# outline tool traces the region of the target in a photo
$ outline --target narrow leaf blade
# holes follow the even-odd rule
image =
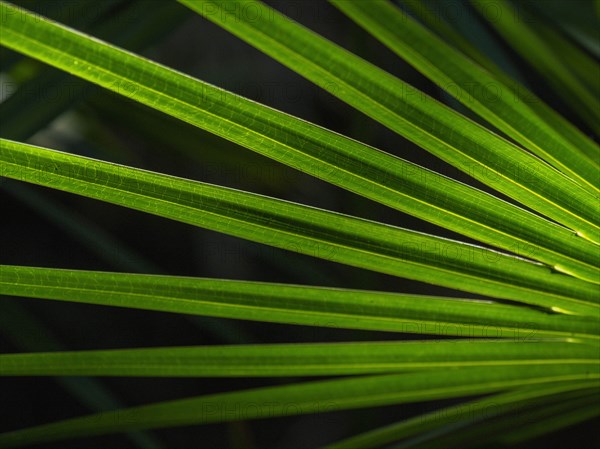
[[[460,367],[491,366],[525,366],[567,364],[579,364],[591,366],[600,363],[596,357],[600,346],[561,341],[548,341],[530,340],[525,342],[496,340],[447,340],[439,341],[386,342],[302,344],[176,347],[12,354],[0,354],[0,376],[140,376],[163,377],[259,377],[345,375],[368,374],[422,370],[446,370]]]
[[[542,338],[567,338],[597,341],[600,333],[600,323],[593,317],[589,319],[566,315],[550,314],[524,307],[469,300],[367,291],[197,278],[83,271],[11,266],[0,266],[0,292],[9,295],[177,313],[315,326],[465,337],[505,338],[521,342]]]

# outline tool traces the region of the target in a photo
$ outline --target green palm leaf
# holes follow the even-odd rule
[[[60,189],[255,241],[354,266],[481,294],[539,305],[553,310],[593,316],[598,313],[600,300],[597,295],[597,285],[552,272],[545,267],[528,261],[475,246],[373,222],[248,193],[103,162],[6,140],[0,138],[0,159],[3,163],[4,176]]]
[[[600,380],[600,293],[599,146],[545,101],[544,90],[533,85],[536,95],[499,68],[519,63],[509,54],[502,64],[452,22],[435,18],[437,4],[402,4],[428,24],[422,26],[388,1],[331,1],[337,8],[441,88],[456,96],[482,126],[260,2],[182,0],[170,3],[138,0],[64,5],[22,2],[35,13],[0,0],[1,29],[0,176],[12,178],[5,189],[66,230],[115,269],[166,273],[171,260],[146,260],[149,250],[121,245],[122,240],[66,204],[37,195],[37,185],[75,194],[87,208],[89,198],[290,251],[266,258],[299,284],[32,267],[39,262],[0,262],[1,328],[17,345],[0,355],[0,377],[58,376],[68,389],[101,412],[42,424],[1,429],[0,447],[17,447],[124,432],[142,448],[159,444],[146,430],[214,423],[231,423],[231,447],[253,446],[239,430],[244,421],[466,397],[471,400],[382,427],[374,420],[361,428],[372,430],[331,443],[327,448],[506,447],[596,417]],[[502,194],[500,198],[334,132],[234,94],[98,39],[138,50],[174,29],[179,19],[194,12],[219,25],[369,117]],[[597,131],[600,114],[592,20],[574,12],[556,32],[553,6],[535,21],[491,20],[501,36],[548,80],[588,127]],[[172,345],[169,332],[159,332],[154,343],[118,345],[116,349],[71,350],[72,344],[29,344],[52,334],[45,326],[46,315],[29,316],[28,307],[75,311],[77,303],[104,306],[102,313],[167,312],[201,320],[194,329],[213,340]],[[475,240],[470,244],[358,217],[364,204],[344,204],[345,214],[274,198],[291,186],[284,169],[267,181],[269,166],[250,152],[238,160],[231,142],[321,179],[360,196]],[[169,156],[172,149],[200,165],[214,157],[227,166],[259,160],[260,184],[270,196],[235,189],[98,160],[111,159],[138,166],[149,154],[136,153],[132,134]],[[234,390],[164,401],[164,397],[121,404],[95,380],[71,376],[204,378],[235,383]],[[243,331],[252,322],[310,326],[345,332],[343,340],[319,342],[302,333],[299,343],[273,343],[270,333],[263,340]],[[291,252],[361,268],[353,288],[341,288],[342,281]],[[398,277],[471,293],[468,298],[396,293],[406,287],[420,290],[426,286],[400,281]],[[64,135],[51,121],[66,112],[87,124]],[[69,77],[12,52],[28,56],[78,77],[77,91],[63,96]],[[119,339],[117,327],[93,327],[95,317],[89,315],[82,327]],[[248,389],[246,378],[282,378],[278,385]],[[364,341],[360,331],[383,331],[391,341]],[[103,88],[90,102],[74,109],[95,83]],[[403,341],[403,334],[436,335],[442,339]],[[125,139],[100,122],[107,117],[125,131]],[[57,94],[56,102],[30,96],[31,90]],[[244,63],[235,59],[225,72],[237,77]],[[493,47],[504,46],[493,33],[483,31]],[[522,5],[503,1],[498,3],[506,13]],[[7,230],[16,216],[6,203]],[[128,213],[105,204],[109,216]],[[305,382],[297,377],[338,377]],[[14,417],[10,397],[2,406]],[[485,13],[485,0],[472,2]],[[518,12],[533,14],[538,4]],[[246,321],[220,324],[222,318]],[[6,254],[15,257],[12,241]],[[150,116],[144,105],[159,111]],[[159,59],[160,49],[148,53]],[[186,239],[185,252],[194,251]]]
[[[597,358],[598,346],[557,341],[547,342],[535,340],[520,342],[493,340],[471,341],[449,340],[440,342],[362,343],[254,345],[195,347],[184,347],[18,354],[0,355],[0,376],[30,376],[34,375],[121,376],[246,377],[307,376],[365,374],[421,370],[446,370],[450,368],[473,366],[524,366],[567,364],[580,364],[592,367],[599,364]]]

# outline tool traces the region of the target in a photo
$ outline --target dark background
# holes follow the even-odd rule
[[[0,226],[0,262],[4,264],[242,279],[454,296],[470,296],[459,292],[358,269],[249,242],[82,197],[9,180],[0,180],[3,216]],[[70,109],[15,136],[8,122],[11,118],[4,103],[0,103],[0,136],[152,170],[246,190],[465,241],[449,231],[389,209],[294,170],[111,93],[64,75],[67,83],[55,91],[32,88],[26,97],[32,110],[50,102],[65,102]],[[52,2],[20,1],[16,3],[143,54],[170,67],[336,131],[478,187],[486,189],[404,139],[367,118],[227,32],[176,3],[163,0],[85,2],[81,0]],[[29,299],[0,297],[0,352],[14,352],[65,349],[92,349],[214,344],[415,339],[424,337],[208,318]],[[295,382],[302,379],[189,379],[111,378],[93,379],[3,378],[0,382],[0,432],[89,413],[93,409],[129,406],[196,395]],[[354,411],[152,431],[128,437],[120,435],[46,445],[42,448],[134,448],[140,441],[148,447],[179,448],[310,448],[460,401],[439,401]],[[267,2],[321,34],[437,98],[463,110],[455,102],[331,6],[321,1]],[[489,53],[490,57],[505,56],[529,86],[568,118],[583,127],[547,85],[480,20],[479,24],[497,45]],[[52,68],[2,50],[2,65],[10,68],[11,78],[1,78],[3,98],[39,73],[57,74]],[[523,446],[544,448],[593,447],[600,441],[592,423],[585,423]],[[151,10],[160,11],[153,36],[144,35],[146,13]],[[587,2],[571,1],[572,7],[584,7]]]

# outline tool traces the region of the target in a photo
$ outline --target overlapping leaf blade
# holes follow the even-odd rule
[[[597,60],[592,57],[580,47],[561,33],[552,28],[541,16],[535,16],[535,20],[528,20],[529,25],[535,30],[536,34],[540,36],[554,52],[560,55],[565,61],[565,63],[572,71],[585,85],[593,95],[600,98],[600,65]]]
[[[71,106],[98,90],[98,87],[60,71],[44,66],[35,77],[20,85],[17,91],[0,104],[0,120],[2,124],[0,131],[1,137],[22,141],[26,140]],[[133,2],[113,16],[112,20],[92,25],[91,30],[95,35],[112,38],[115,43],[136,51],[145,48],[162,36],[182,17],[182,12],[176,5],[167,3],[160,5],[145,0]],[[103,1],[99,6],[93,7],[89,4],[78,2],[77,7],[90,9],[96,13],[101,12],[110,2]],[[77,20],[71,26],[78,27],[86,25],[86,21],[80,18],[80,10],[70,10]],[[140,16],[140,11],[147,8],[148,12]],[[123,28],[123,23],[130,24]]]
[[[513,62],[507,57],[506,52],[485,28],[464,2],[441,2],[434,0],[424,0],[417,2],[399,0],[398,5],[425,25],[430,30],[439,35],[445,42],[450,43],[456,48],[483,67],[496,74],[506,72],[516,79],[522,78],[519,71]]]
[[[525,60],[538,70],[541,75],[545,77],[555,90],[571,107],[596,133],[600,133],[600,99],[589,90],[564,63],[561,59],[535,30],[526,23],[531,18],[525,14],[523,10],[517,10],[506,0],[494,1],[493,7],[498,13],[490,14],[490,0],[471,0],[472,4],[481,12],[483,17],[498,31]]]

